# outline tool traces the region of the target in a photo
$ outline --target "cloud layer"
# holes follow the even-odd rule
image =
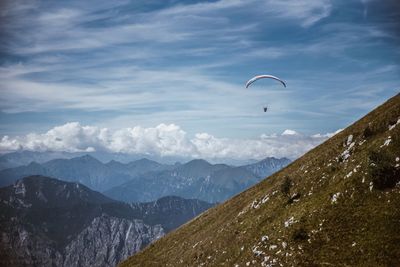
[[[194,158],[217,159],[227,158],[240,160],[255,159],[261,159],[268,156],[296,158],[333,135],[334,134],[318,134],[311,136],[302,135],[293,130],[286,130],[281,134],[264,135],[254,139],[243,139],[219,138],[207,133],[198,133],[192,138],[179,126],[172,124],[161,124],[155,127],[146,128],[139,126],[114,130],[92,126],[84,126],[77,122],[71,122],[55,127],[44,133],[31,133],[27,135],[13,137],[3,136],[0,142],[0,152],[7,152],[20,150],[43,151],[88,152],[100,151],[133,154],[144,154],[158,156],[173,156]]]

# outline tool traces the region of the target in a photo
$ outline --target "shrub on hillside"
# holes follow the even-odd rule
[[[375,121],[371,123],[369,123],[367,127],[364,130],[363,134],[365,138],[367,138],[374,135],[385,132],[388,128],[390,124],[387,120],[378,120],[380,121]]]
[[[369,158],[370,162],[369,167],[369,174],[371,175],[374,188],[381,190],[389,189],[395,187],[398,182],[400,182],[400,168],[396,168],[395,165],[394,156],[390,153],[386,151],[371,151],[369,154]]]
[[[307,232],[304,228],[300,227],[302,228],[295,229],[295,230],[292,235],[292,239],[295,241],[304,241],[308,239],[309,237]]]
[[[371,126],[368,126],[364,129],[363,134],[364,138],[368,138],[372,136],[374,134],[370,127]]]
[[[290,191],[292,184],[292,182],[289,176],[285,176],[284,180],[281,185],[280,188],[282,194],[288,197],[290,196]]]

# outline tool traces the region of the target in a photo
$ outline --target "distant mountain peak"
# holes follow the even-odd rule
[[[102,163],[99,160],[92,156],[88,154],[85,154],[85,155],[78,157],[73,158],[70,160],[79,161],[87,161],[91,162]]]
[[[150,166],[159,167],[163,165],[153,160],[151,160],[146,158],[142,158],[128,163],[128,165],[133,166]]]
[[[26,166],[31,167],[39,167],[40,166],[41,168],[41,164],[38,163],[34,161],[31,162]]]
[[[190,161],[184,164],[184,165],[189,166],[194,166],[192,165],[201,166],[212,166],[212,164],[207,161],[203,159],[194,159]]]
[[[135,162],[147,163],[151,162],[151,163],[155,162],[155,161],[147,159],[148,158],[142,158],[138,160]]]

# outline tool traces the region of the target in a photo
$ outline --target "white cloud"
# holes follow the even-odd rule
[[[87,152],[100,151],[115,152],[133,154],[144,154],[160,156],[178,156],[211,159],[225,158],[236,159],[260,159],[270,156],[296,158],[322,142],[333,134],[306,136],[291,130],[286,130],[280,135],[264,135],[254,139],[243,139],[219,138],[207,133],[198,133],[192,138],[188,137],[187,133],[177,125],[171,124],[161,124],[155,127],[146,128],[139,126],[114,130],[92,126],[84,126],[77,122],[72,122],[55,127],[44,133],[31,133],[24,136],[9,137],[4,135],[0,142],[0,152],[7,152],[19,150],[47,151]]]
[[[333,136],[342,131],[344,130],[342,129],[338,129],[338,130],[332,133],[320,134],[320,133],[312,135],[311,137],[316,138],[329,138]]]
[[[298,133],[296,131],[288,129],[287,129],[281,134],[284,135],[298,135]]]

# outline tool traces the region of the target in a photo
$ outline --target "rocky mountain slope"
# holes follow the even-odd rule
[[[400,174],[400,95],[397,95],[357,122],[328,140],[288,166],[260,183],[226,202],[211,209],[184,226],[164,237],[120,265],[124,267],[129,266],[400,266]]]
[[[212,206],[197,200],[187,200],[175,197],[168,197],[151,203],[137,204],[127,204],[113,200],[80,184],[63,182],[58,180],[41,176],[31,176],[18,181],[14,184],[0,189],[0,266],[114,266],[126,257],[135,253],[147,245]]]
[[[197,159],[172,169],[159,172],[151,172],[140,175],[138,177],[104,192],[105,195],[122,201],[131,202],[140,202],[152,200],[168,195],[176,195],[185,198],[194,198],[213,203],[223,201],[255,184],[267,175],[272,173],[286,166],[291,161],[285,158],[280,159],[272,158],[267,158],[259,162],[249,165],[238,167],[229,166],[224,164],[211,164],[205,160]]]

